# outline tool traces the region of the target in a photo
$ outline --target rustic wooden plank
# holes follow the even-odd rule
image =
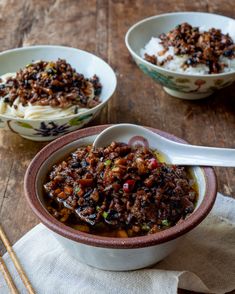
[[[44,44],[62,45],[69,46],[95,52],[96,46],[96,1],[94,0],[88,2],[84,0],[80,1],[73,0],[71,1],[64,1],[59,0],[50,2],[44,1],[31,0],[31,6],[36,7],[36,11],[33,11],[33,24],[32,24],[29,32],[25,35],[22,43],[23,45]]]
[[[110,63],[110,61],[108,55],[108,41],[109,37],[108,24],[108,9],[109,5],[108,0],[97,0],[96,3],[96,49],[95,54],[106,61],[106,62]],[[91,123],[88,125],[92,125],[103,124],[107,123],[107,118],[109,110],[109,103],[101,112],[99,116]]]
[[[0,134],[0,157],[1,167],[0,171],[1,187],[3,187],[0,192],[0,221],[12,244],[14,243],[24,234],[38,222],[37,218],[34,216],[26,202],[23,189],[23,180],[25,172],[31,160],[35,155],[46,143],[35,142],[24,139],[17,135],[1,129]],[[0,250],[3,249],[0,245]]]

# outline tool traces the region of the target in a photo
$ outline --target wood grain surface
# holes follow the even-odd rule
[[[38,44],[50,44],[71,46],[92,52],[107,61],[115,70],[118,80],[118,86],[115,94],[108,105],[97,119],[90,124],[130,122],[158,128],[176,135],[194,144],[201,145],[235,148],[235,85],[217,92],[207,99],[196,101],[186,101],[170,97],[164,92],[162,88],[139,70],[132,60],[124,44],[124,37],[129,27],[138,21],[146,17],[167,12],[180,11],[198,11],[216,13],[235,18],[234,0],[210,0],[188,1],[178,0],[150,1],[140,0],[136,1],[114,0],[92,0],[88,1],[82,0],[0,0],[0,51],[17,47]],[[0,130],[0,221],[12,243],[16,242],[21,236],[38,223],[37,219],[33,214],[25,201],[23,189],[23,181],[26,168],[33,157],[46,143],[32,142],[8,131]],[[223,168],[216,168],[219,192],[235,197],[235,169]],[[0,252],[4,250],[0,243]]]

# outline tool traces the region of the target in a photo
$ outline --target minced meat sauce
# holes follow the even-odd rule
[[[158,37],[161,39],[161,43],[164,49],[160,52],[163,56],[170,46],[174,46],[174,55],[187,55],[189,56],[185,63],[184,62],[183,68],[190,66],[194,67],[198,64],[206,64],[209,68],[209,73],[212,74],[221,73],[227,65],[220,61],[220,57],[226,57],[230,59],[235,59],[235,45],[231,37],[227,34],[223,34],[220,29],[211,28],[207,31],[200,32],[199,27],[193,27],[187,23],[182,23],[177,26],[172,30],[167,33],[163,33]],[[149,62],[159,66],[161,66],[166,62],[174,58],[170,54],[165,61],[159,62],[156,56],[152,55],[145,54],[145,59]]]
[[[56,61],[40,61],[29,64],[24,68],[19,70],[14,77],[9,77],[5,83],[0,84],[0,99],[4,99],[4,102],[9,104],[11,106],[17,98],[24,107],[28,104],[44,106],[48,105],[52,107],[67,108],[73,105],[84,108],[92,108],[100,103],[99,97],[101,93],[102,87],[97,76],[95,75],[89,79],[84,77],[84,75],[79,73],[68,63],[63,59],[59,59]],[[75,106],[75,114],[77,108]],[[0,77],[0,83],[2,82]]]
[[[47,209],[58,220],[76,229],[93,234],[116,237],[129,237],[150,234],[169,228],[193,212],[197,196],[197,190],[193,178],[186,168],[173,165],[168,165],[159,161],[157,152],[143,146],[132,147],[126,144],[113,142],[108,147],[95,149],[91,146],[80,147],[67,158],[53,167],[44,186],[46,193]]]

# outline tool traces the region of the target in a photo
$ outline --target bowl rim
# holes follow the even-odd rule
[[[104,60],[100,57],[94,54],[87,51],[72,47],[67,46],[53,45],[31,45],[33,46],[28,46],[10,49],[0,52],[0,57],[9,54],[16,52],[39,49],[50,49],[48,48],[54,49],[58,48],[59,49],[69,50],[80,53],[84,53],[97,59],[104,63],[110,71],[110,74],[113,75],[114,81],[114,83],[112,87],[110,92],[111,92],[109,96],[105,97],[104,101],[103,101],[94,107],[87,110],[81,113],[73,114],[62,117],[54,118],[53,117],[53,121],[59,121],[65,119],[73,119],[73,118],[81,116],[90,114],[97,111],[98,109],[102,107],[107,103],[114,93],[116,89],[117,85],[117,77],[114,71],[110,65]],[[10,116],[11,115],[0,114],[0,117],[7,119],[25,122],[30,122],[51,121],[52,119],[48,118],[44,119],[40,118],[33,119],[16,117]]]
[[[44,225],[54,232],[68,239],[70,239],[76,242],[97,247],[122,249],[139,248],[152,246],[175,239],[196,227],[207,215],[211,210],[216,198],[217,190],[217,180],[213,168],[209,167],[205,167],[201,168],[204,174],[206,184],[205,195],[201,203],[197,209],[192,215],[183,222],[176,225],[166,230],[150,235],[128,238],[116,238],[94,235],[78,231],[63,224],[50,215],[41,203],[37,194],[37,190],[36,183],[37,175],[44,161],[48,159],[53,153],[57,151],[76,140],[98,134],[99,133],[111,125],[100,125],[79,130],[72,132],[57,139],[50,143],[40,150],[31,162],[26,172],[24,179],[24,190],[27,201],[32,210]],[[171,140],[179,142],[186,143],[185,141],[171,134],[152,128],[147,128],[152,131],[161,135]]]
[[[218,78],[235,74],[235,69],[234,71],[215,74],[204,74],[202,75],[183,73],[167,69],[160,66],[155,65],[149,62],[144,59],[133,50],[129,42],[129,37],[132,32],[137,27],[154,19],[158,19],[164,17],[172,17],[176,15],[211,15],[219,17],[235,22],[235,19],[222,15],[218,14],[203,12],[197,12],[190,11],[186,12],[176,12],[160,14],[145,18],[139,21],[131,26],[126,33],[125,38],[125,43],[128,50],[136,59],[140,61],[146,65],[151,67],[156,70],[159,70],[166,74],[174,74],[181,77],[187,78],[191,77],[200,79],[201,78]]]

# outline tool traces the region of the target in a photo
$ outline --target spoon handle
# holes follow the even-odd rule
[[[208,147],[190,145],[182,144],[173,144],[174,152],[172,152],[172,157],[169,153],[169,158],[171,163],[179,165],[191,165],[212,166],[235,167],[235,149],[222,148]]]

